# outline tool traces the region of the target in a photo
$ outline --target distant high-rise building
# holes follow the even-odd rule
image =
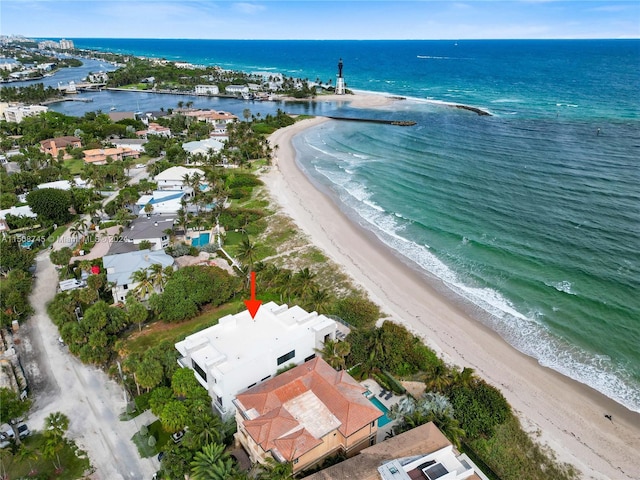
[[[74,44],[72,40],[61,39],[59,43],[59,48],[63,50],[70,50],[74,49]]]

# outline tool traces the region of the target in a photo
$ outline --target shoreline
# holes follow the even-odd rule
[[[474,319],[459,305],[447,298],[430,285],[425,276],[396,257],[387,246],[347,218],[330,198],[315,186],[298,167],[291,138],[307,128],[318,125],[328,119],[315,117],[271,134],[270,141],[278,147],[278,158],[271,171],[262,176],[273,199],[310,239],[335,262],[343,267],[348,274],[393,321],[400,323],[419,336],[449,363],[474,368],[477,374],[502,391],[528,432],[541,431],[539,442],[553,448],[559,461],[575,465],[586,478],[632,479],[638,469],[637,451],[640,446],[640,415],[591,388],[540,364],[535,359],[516,350],[495,332]],[[612,423],[605,418],[604,414],[612,415]],[[366,100],[362,99],[360,105],[367,108]]]

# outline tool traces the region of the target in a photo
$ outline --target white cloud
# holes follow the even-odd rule
[[[254,15],[262,12],[267,9],[264,5],[260,5],[252,3],[247,3],[241,2],[243,3],[237,3],[233,4],[233,8],[238,11],[245,14]]]

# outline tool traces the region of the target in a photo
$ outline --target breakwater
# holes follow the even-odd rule
[[[353,117],[331,116],[326,117],[334,120],[338,120],[358,122],[366,122],[371,123],[386,124],[398,126],[413,126],[417,124],[417,122],[413,121],[392,120],[363,118]]]

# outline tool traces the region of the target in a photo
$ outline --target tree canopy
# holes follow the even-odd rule
[[[47,220],[61,224],[65,223],[71,219],[73,215],[68,211],[72,205],[72,201],[71,194],[67,191],[50,188],[38,190],[30,192],[27,196],[27,202],[33,212]]]

